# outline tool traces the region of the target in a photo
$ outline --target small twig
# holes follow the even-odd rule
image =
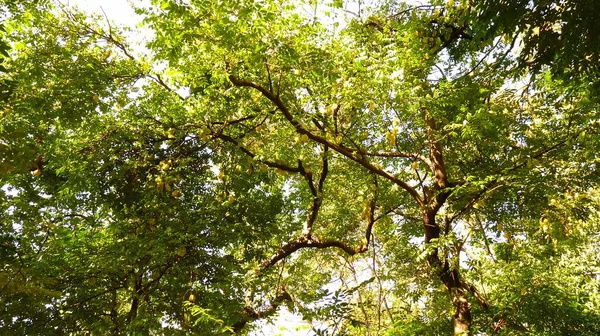
[[[272,92],[273,92],[272,81],[269,67],[266,57],[265,59],[265,65],[268,79],[269,85],[269,91]]]

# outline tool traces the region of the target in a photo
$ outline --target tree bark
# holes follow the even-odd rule
[[[427,259],[429,264],[435,271],[441,281],[452,295],[452,302],[455,309],[455,313],[453,317],[454,335],[471,335],[470,331],[472,322],[471,311],[471,306],[468,300],[467,292],[464,287],[463,282],[460,278],[458,270],[451,268],[448,261],[440,259],[439,251],[436,247],[429,255]],[[440,229],[435,220],[435,214],[438,212],[435,208],[423,211],[423,220],[425,228],[425,244],[430,243],[431,240],[440,237]]]
[[[470,335],[470,331],[472,322],[471,311],[471,306],[468,301],[467,294],[465,290],[461,288],[456,288],[452,291],[453,297],[453,304],[455,308],[454,321],[454,335]]]
[[[439,210],[446,201],[452,191],[446,190],[454,184],[449,182],[441,144],[436,134],[437,130],[436,124],[434,119],[425,108],[422,108],[427,137],[429,144],[429,158],[431,162],[431,168],[434,175],[435,184],[431,190],[424,189],[424,195],[425,205],[422,209],[422,218],[425,229],[425,244],[429,244],[432,239],[440,238],[441,230],[439,226],[436,222],[436,216]],[[472,323],[471,312],[471,306],[468,301],[467,290],[468,286],[461,278],[458,270],[452,268],[447,258],[440,258],[439,251],[436,247],[430,253],[427,258],[428,262],[452,296],[452,302],[455,309],[454,320],[454,335],[470,335],[471,323]]]

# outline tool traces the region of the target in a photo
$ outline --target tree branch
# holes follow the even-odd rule
[[[304,236],[302,236],[285,244],[269,259],[263,262],[261,266],[261,271],[268,268],[302,248],[313,248],[322,249],[332,247],[339,248],[351,256],[355,255],[355,254],[367,251],[361,247],[359,248],[353,248],[345,243],[337,240],[324,240],[322,241],[314,237],[310,239]]]
[[[327,155],[328,147],[324,145],[323,160],[322,158],[323,165],[317,188],[316,189],[312,180],[312,174],[309,172],[305,172],[303,168],[304,173],[303,174],[307,180],[311,190],[313,197],[312,205],[306,220],[305,225],[302,232],[305,237],[310,240],[312,235],[312,229],[317,217],[319,211],[322,204],[323,196],[323,189],[324,183],[328,173],[328,162]],[[301,162],[299,159],[299,167],[302,167]]]
[[[267,160],[257,160],[257,161],[262,163],[272,168],[276,168],[281,170],[295,173],[299,173],[305,176],[309,174],[303,167],[299,159],[299,167],[293,167],[286,164]],[[237,147],[243,152],[247,155],[256,160],[256,156],[257,155],[246,148],[240,145],[238,140],[230,136],[226,135],[221,132],[215,132],[213,136],[220,139],[233,144]]]
[[[275,313],[281,304],[286,301],[293,301],[292,297],[287,292],[284,288],[282,292],[276,296],[269,306],[259,312],[252,307],[245,307],[242,312],[242,316],[241,320],[234,324],[232,327],[234,334],[239,333],[246,325],[248,323],[258,319],[267,317]]]
[[[314,141],[325,145],[346,157],[356,162],[371,172],[381,176],[395,183],[405,190],[422,206],[423,200],[419,193],[414,188],[404,181],[393,175],[383,169],[372,164],[362,155],[355,155],[348,148],[332,142],[321,136],[314,134],[301,125],[283,103],[279,96],[274,94],[260,85],[253,82],[239,79],[233,75],[229,75],[229,79],[235,86],[242,87],[250,87],[260,92],[278,108],[291,125],[295,128],[297,133],[304,134]]]
[[[377,219],[375,217],[375,210],[377,199],[377,178],[375,175],[373,176],[375,188],[374,194],[369,203],[368,216],[368,222],[367,227],[365,233],[365,242],[360,248],[361,252],[363,249],[365,252],[368,248],[371,239],[372,229]]]

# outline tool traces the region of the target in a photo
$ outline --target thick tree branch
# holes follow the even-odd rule
[[[322,204],[322,198],[319,196],[314,196],[312,203],[311,208],[308,213],[302,233],[306,238],[310,240],[312,236],[312,229],[316,220],[319,211]]]
[[[446,168],[442,151],[442,147],[437,137],[437,130],[435,121],[426,109],[422,108],[422,111],[425,123],[427,137],[429,145],[429,153],[433,171],[437,187],[441,190],[449,186]]]
[[[241,87],[249,87],[257,90],[273,103],[282,113],[287,120],[295,129],[298,133],[307,135],[312,140],[327,146],[346,157],[356,162],[371,172],[381,176],[393,182],[405,190],[421,205],[423,204],[422,198],[414,187],[390,173],[381,168],[376,166],[368,161],[364,155],[356,155],[348,148],[330,141],[323,137],[315,134],[309,131],[304,127],[300,123],[292,114],[283,103],[279,96],[274,94],[260,85],[253,82],[239,79],[231,74],[228,79],[235,85]]]
[[[270,305],[262,310],[258,311],[251,307],[245,307],[242,313],[242,316],[240,320],[232,326],[233,332],[236,334],[240,332],[248,323],[259,319],[268,317],[274,314],[282,303],[286,301],[293,301],[292,297],[287,292],[284,288],[281,293],[274,298]]]
[[[328,150],[328,146],[324,146],[323,151],[324,151],[323,156],[322,163],[323,161],[322,169],[318,184],[318,190],[321,194],[323,191],[324,183],[328,173],[328,160],[327,156]]]
[[[312,229],[315,222],[323,200],[323,188],[328,172],[328,159],[327,157],[328,147],[324,145],[324,149],[322,161],[323,162],[321,174],[316,189],[312,180],[312,174],[308,173],[302,174],[307,178],[313,197],[312,205],[306,220],[305,225],[302,232],[305,237],[310,240],[312,235]],[[302,167],[300,159],[299,161],[299,167]]]
[[[351,256],[360,253],[367,251],[361,247],[359,248],[354,248],[341,241],[333,240],[324,240],[322,241],[314,237],[310,239],[304,236],[302,236],[285,244],[269,259],[263,262],[261,266],[262,270],[266,269],[287,257],[291,255],[295,252],[303,248],[314,248],[321,249],[333,247],[339,248]]]

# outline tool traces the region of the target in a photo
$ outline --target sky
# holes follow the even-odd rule
[[[103,10],[109,19],[120,25],[135,26],[139,22],[139,18],[135,13],[127,0],[62,0],[61,2],[69,6],[76,6],[88,12],[94,12],[102,14]]]

